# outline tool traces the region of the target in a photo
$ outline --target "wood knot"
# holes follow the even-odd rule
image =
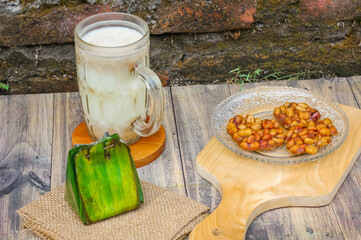
[[[212,230],[212,234],[216,236],[222,235],[222,230],[219,228],[215,228]]]

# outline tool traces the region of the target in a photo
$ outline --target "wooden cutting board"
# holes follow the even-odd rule
[[[349,120],[350,130],[345,141],[336,151],[317,161],[290,165],[282,165],[268,164],[245,158],[238,155],[227,149],[213,137],[197,156],[196,161],[197,170],[199,174],[214,185],[222,195],[222,200],[216,210],[199,224],[191,233],[190,239],[200,240],[221,239],[244,239],[248,227],[257,216],[266,211],[276,208],[294,206],[322,206],[330,203],[361,152],[361,110],[347,106],[341,105]]]

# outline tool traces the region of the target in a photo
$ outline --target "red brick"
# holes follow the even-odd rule
[[[361,16],[361,0],[302,0],[300,4],[301,12],[301,19],[304,21],[310,21],[314,20],[318,21],[331,20],[335,21],[348,20],[356,18]]]
[[[98,13],[113,11],[108,5],[95,5],[81,4],[83,5],[78,5],[74,8],[54,7],[46,11],[40,10],[33,11],[28,14],[7,15],[3,14],[0,15],[0,46],[17,46],[43,44],[60,43],[73,42],[73,32],[76,25],[79,21],[86,17]]]
[[[249,28],[254,21],[253,17],[256,11],[256,0],[234,1],[220,0],[210,1],[197,0],[190,2],[162,0],[155,9],[150,9],[132,13],[142,17],[150,23],[151,34],[173,33],[186,32],[213,32],[244,28]],[[76,25],[80,20],[88,16],[98,13],[114,11],[128,11],[119,6],[101,5],[78,4],[74,6],[44,6],[36,10],[32,10],[28,12],[19,14],[0,14],[0,46],[17,46],[58,43],[73,42],[73,32]],[[133,7],[147,3],[136,2]]]
[[[159,19],[151,29],[152,34],[160,34],[170,32],[174,33],[187,32],[197,33],[198,32],[213,32],[238,29],[243,28],[249,28],[254,21],[254,13],[255,15],[257,5],[255,0],[250,0],[238,2],[239,1],[224,1],[220,0],[216,1],[208,2],[200,0],[196,0],[191,2],[176,1],[168,7],[162,6],[158,9]]]

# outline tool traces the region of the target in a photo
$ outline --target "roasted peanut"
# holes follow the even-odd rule
[[[274,128],[274,123],[270,120],[265,120],[264,122],[263,120],[262,127],[262,128],[266,129],[270,129]]]
[[[268,133],[267,133],[263,135],[262,138],[264,140],[268,140],[272,138],[272,135]]]
[[[299,136],[302,136],[307,134],[308,133],[308,129],[304,128],[299,132]]]
[[[246,118],[246,122],[247,124],[251,124],[255,122],[255,119],[253,115],[247,115]]]
[[[317,110],[311,114],[311,118],[313,121],[317,121],[321,116],[319,112]]]
[[[325,118],[324,120],[323,118],[323,123],[326,125],[332,124],[332,122],[329,118]]]
[[[291,119],[294,115],[294,112],[292,108],[286,108],[285,112],[286,110],[286,116],[291,117]]]
[[[299,103],[298,105],[303,108],[307,109],[309,106],[305,103]]]
[[[304,140],[305,143],[308,144],[314,144],[314,140],[311,138],[306,137]]]
[[[323,136],[331,136],[331,130],[327,128],[320,128],[318,132]]]
[[[269,145],[273,147],[276,147],[276,141],[274,139],[270,139],[268,142],[268,146]]]
[[[233,134],[232,138],[235,142],[240,143],[243,139],[244,137],[239,136],[236,132],[235,134]]]
[[[252,142],[249,147],[251,147],[249,148],[253,151],[259,149],[260,145],[260,143],[256,141],[254,142]]]
[[[234,118],[234,123],[237,125],[241,123],[243,118],[242,116],[238,115]]]
[[[250,129],[256,130],[256,131],[261,129],[261,125],[259,123],[255,122],[253,123],[252,123],[250,127],[252,128]]]
[[[272,129],[271,128],[270,133],[272,136],[276,136],[277,134],[277,130],[276,129]]]
[[[325,124],[321,123],[321,124],[316,125],[316,129],[318,130],[322,128],[326,128],[327,126]]]
[[[246,137],[246,142],[249,144],[255,141],[255,136],[253,135]]]
[[[310,118],[310,114],[307,112],[300,112],[299,115],[300,120],[301,119],[308,120]]]
[[[317,146],[311,145],[307,145],[305,148],[305,152],[311,154],[315,154],[319,151],[318,150]]]
[[[237,129],[238,128],[240,130],[247,128],[247,125],[242,123],[243,124],[238,125]]]
[[[261,125],[262,121],[260,118],[256,118],[255,121],[257,123],[260,125]]]
[[[294,119],[290,125],[290,127],[293,127],[297,125],[298,123],[299,122],[295,120]]]
[[[315,122],[313,121],[309,121],[308,120],[307,125],[308,128],[315,127]]]
[[[291,139],[287,142],[286,147],[288,149],[290,149],[294,144],[295,146],[295,142],[294,139]]]
[[[285,128],[287,125],[290,126],[292,122],[292,119],[288,117],[286,117],[285,120]]]
[[[317,139],[316,146],[318,146],[320,148],[328,144],[329,144],[329,143],[331,139],[329,137],[326,137],[322,138],[318,140]]]
[[[285,133],[279,133],[281,134],[277,134],[276,137],[276,138],[280,138],[285,139],[286,136]]]
[[[234,123],[230,123],[227,125],[227,129],[231,129],[236,128],[236,125]]]
[[[295,143],[298,145],[300,145],[304,143],[302,139],[300,138],[295,138]]]
[[[285,114],[286,110],[286,108],[283,104],[281,107],[280,105],[280,109],[283,114]]]
[[[240,147],[246,150],[248,150],[248,146],[247,142],[241,142],[239,145]]]
[[[297,145],[293,145],[292,148],[291,146],[289,150],[294,153],[298,153],[297,152],[299,148],[299,145],[295,144]]]
[[[266,140],[262,140],[258,143],[260,143],[260,147],[263,148],[267,148],[265,147],[269,144],[268,143]]]
[[[301,104],[298,104],[295,108],[296,109],[299,111],[304,111],[305,113],[306,110],[307,109],[299,105]]]
[[[291,138],[294,132],[292,129],[290,130],[288,130],[286,134],[286,138],[287,140]]]
[[[338,134],[338,133],[337,129],[333,126],[330,128],[331,134],[333,136]]]
[[[279,115],[281,113],[281,109],[278,107],[274,109],[274,113],[275,115]]]
[[[237,134],[240,136],[244,136],[242,137],[247,136],[252,134],[252,129],[248,128],[244,128],[246,129],[242,129],[237,132]]]
[[[262,137],[258,132],[254,134],[255,138],[255,139],[257,142],[261,140]]]
[[[285,140],[282,138],[277,138],[277,137],[272,139],[276,142],[277,146],[281,146],[284,142]]]

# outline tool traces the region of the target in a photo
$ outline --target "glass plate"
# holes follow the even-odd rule
[[[330,102],[324,98],[316,96],[310,92],[296,88],[286,87],[270,87],[260,87],[235,94],[226,99],[217,106],[213,114],[211,121],[211,126],[214,133],[219,142],[229,149],[238,154],[245,157],[263,162],[277,164],[292,164],[310,161],[314,161],[323,157],[330,153],[339,147],[345,140],[349,130],[349,123],[346,115],[340,107],[334,103]],[[339,133],[332,137],[332,142],[319,150],[317,154],[311,155],[307,154],[295,155],[288,152],[285,145],[270,151],[262,151],[257,152],[245,151],[239,147],[226,130],[229,119],[239,114],[243,116],[250,114],[262,119],[266,118],[270,119],[274,118],[273,113],[274,108],[283,104],[286,102],[303,102],[320,111],[321,119],[330,118]]]

